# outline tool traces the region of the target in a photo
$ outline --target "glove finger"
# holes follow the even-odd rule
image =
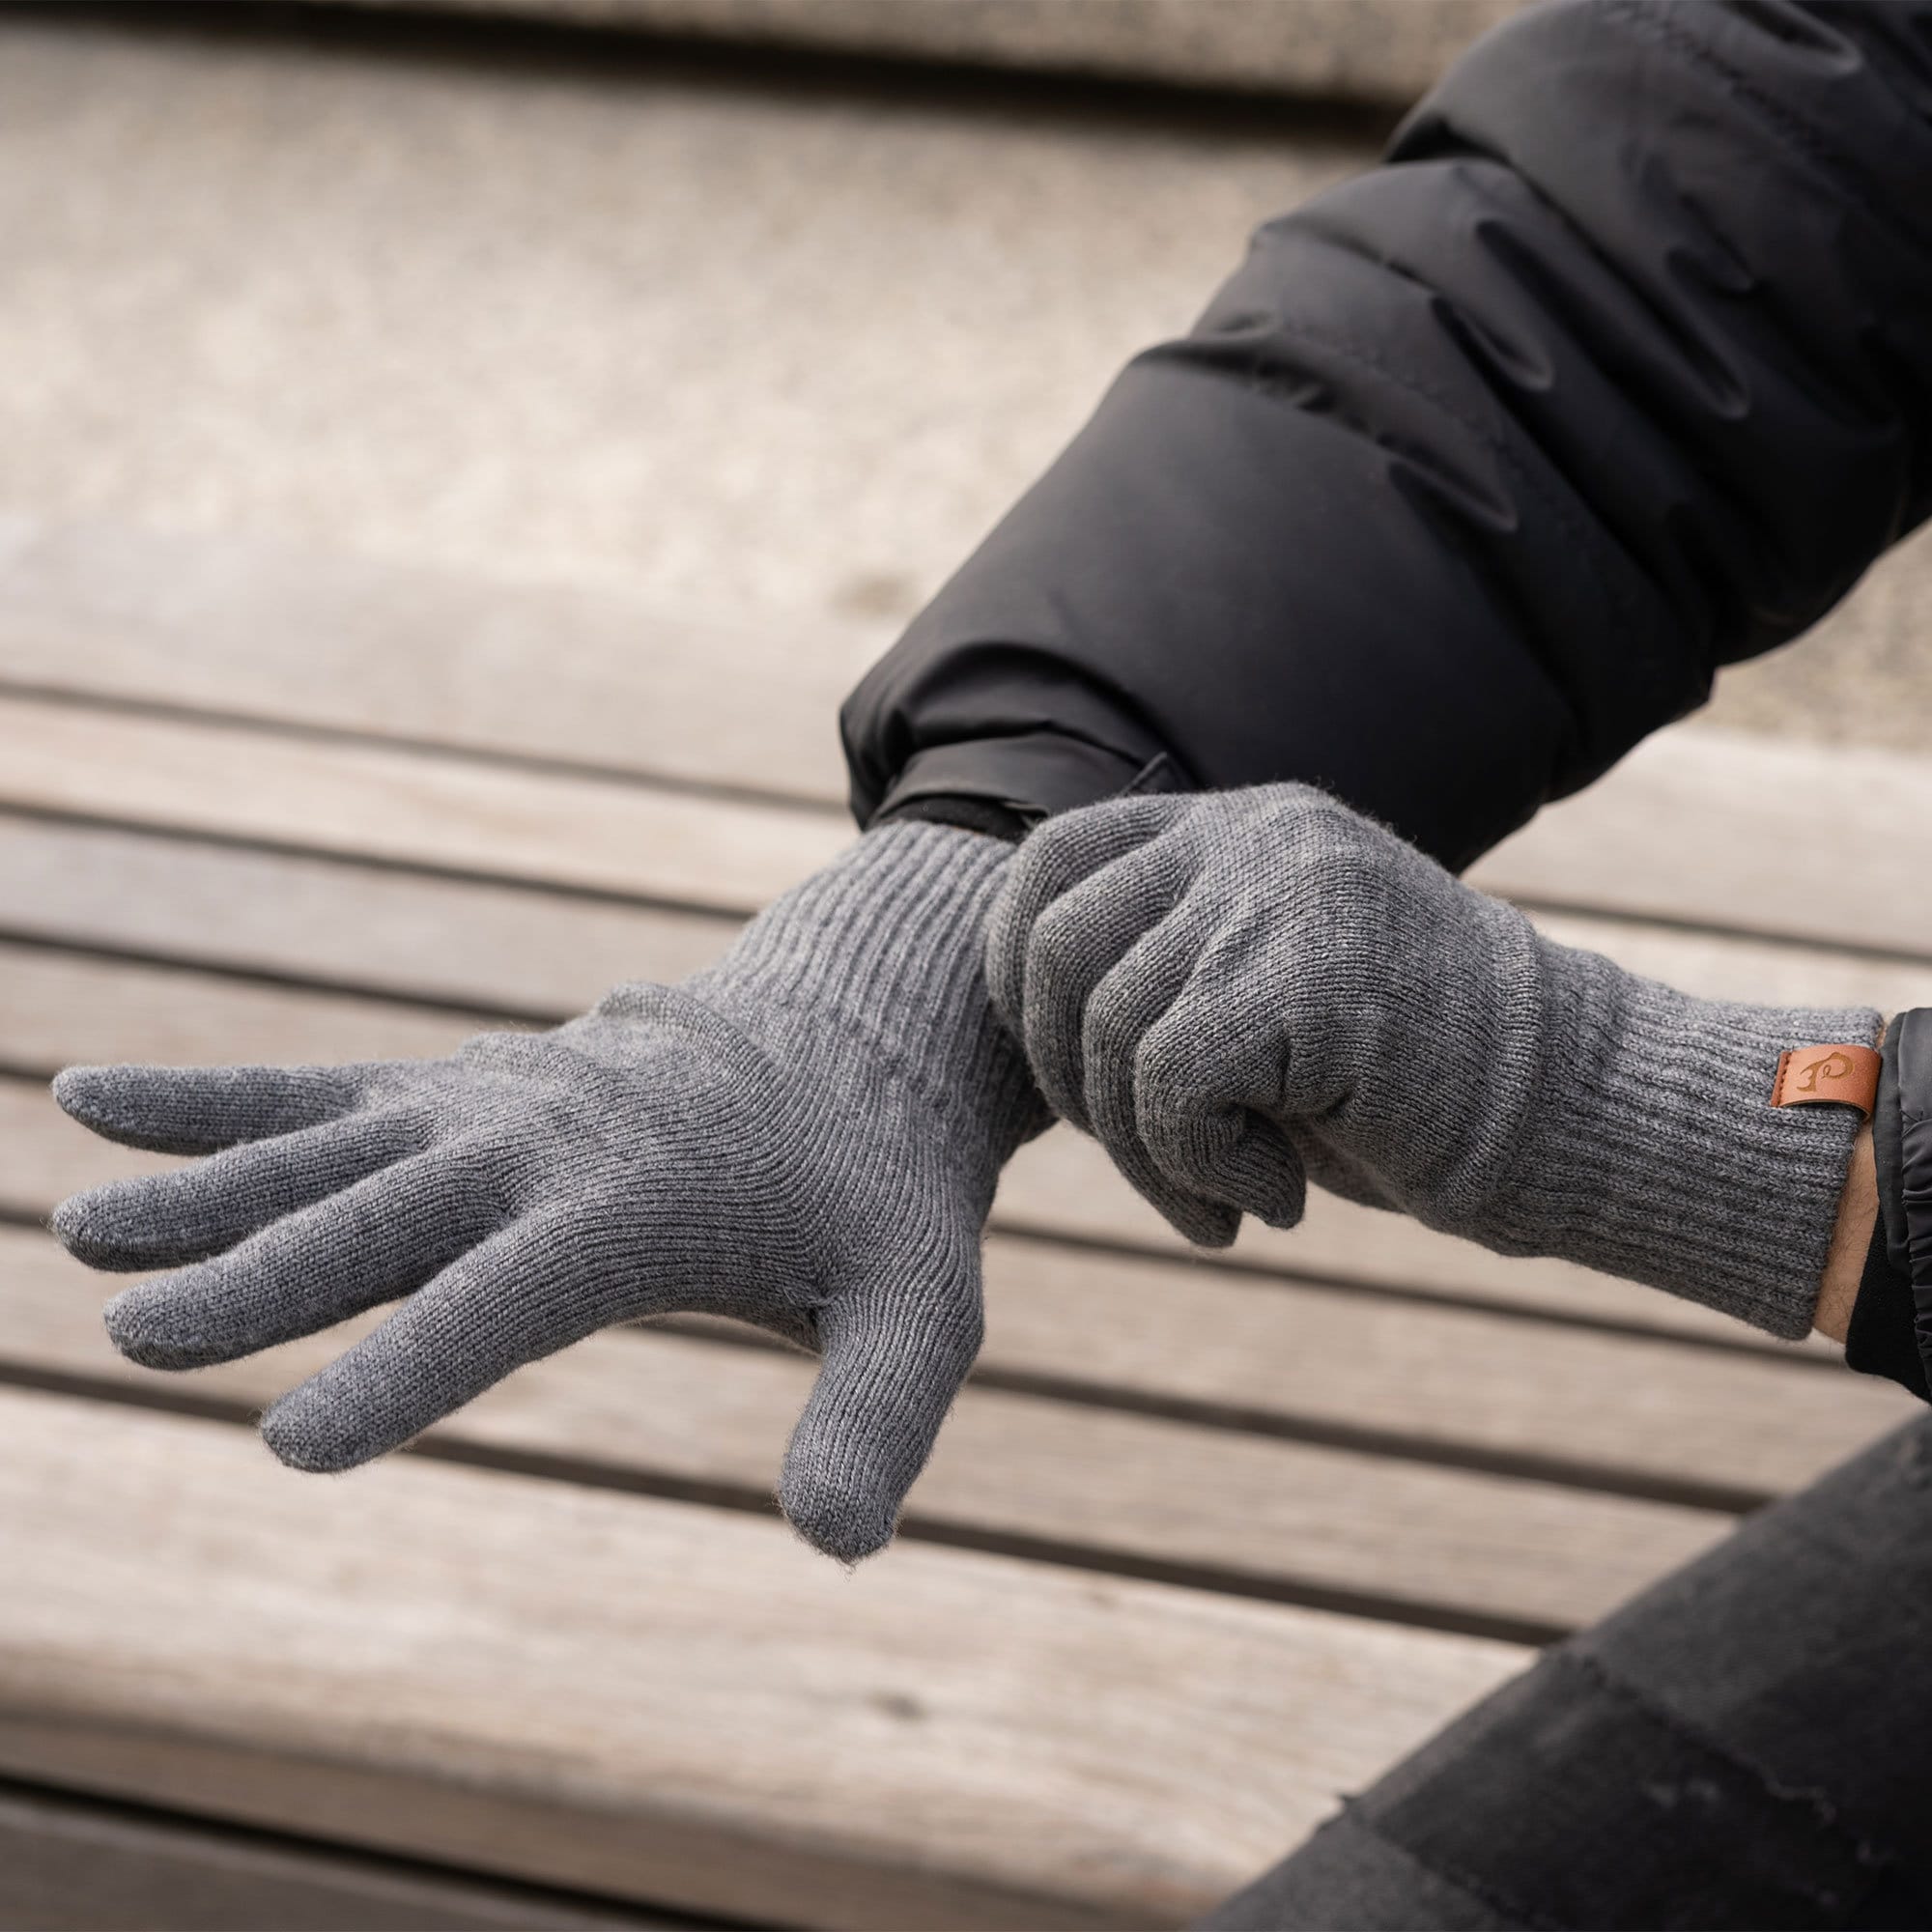
[[[1148,794],[1063,813],[1038,826],[1020,843],[988,918],[986,943],[987,981],[992,1001],[1015,1037],[1021,1035],[1026,1002],[1027,952],[1034,928],[1045,909],[1092,874],[1157,837],[1176,817],[1186,799],[1174,795]]]
[[[1270,1015],[1242,1002],[1216,1001],[1208,1013],[1185,992],[1142,1037],[1135,1055],[1135,1116],[1150,1155],[1174,1185],[1251,1214],[1276,1228],[1293,1228],[1305,1211],[1306,1182],[1300,1155],[1287,1134],[1261,1111],[1280,1092],[1279,1043]]]
[[[116,1182],[78,1194],[61,1203],[51,1217],[52,1230],[68,1250],[92,1266],[121,1272],[179,1266],[219,1254],[281,1217],[339,1192],[423,1148],[425,1129],[418,1117],[400,1109],[361,1115],[225,1151],[181,1170]]]
[[[267,1410],[261,1429],[278,1459],[298,1469],[327,1473],[355,1466],[408,1442],[526,1364],[545,1357],[615,1321],[675,1312],[689,1305],[689,1294],[676,1279],[640,1285],[633,1263],[638,1252],[650,1252],[649,1230],[639,1233],[635,1209],[617,1246],[603,1238],[582,1209],[558,1207],[531,1212],[488,1236],[411,1295],[382,1325]]]
[[[170,1067],[139,1065],[73,1065],[57,1076],[52,1089],[59,1106],[102,1138],[154,1151],[198,1154],[319,1125],[341,1117],[358,1104],[369,1068],[355,1065]]]
[[[1038,915],[1029,938],[1025,964],[1021,1037],[1037,1083],[1053,1111],[1084,1131],[1094,1131],[1084,1047],[1087,1008],[1100,983],[1143,938],[1160,924],[1185,892],[1191,863],[1179,843],[1156,841],[1130,852],[1070,887]]]
[[[317,1331],[410,1293],[490,1235],[502,1217],[500,1195],[480,1160],[440,1148],[403,1160],[315,1205],[285,1216],[215,1259],[129,1288],[107,1304],[104,1315],[109,1337],[121,1353],[150,1368],[184,1369],[228,1361]]]
[[[976,1254],[958,1258],[952,1283],[922,1296],[899,1280],[838,1297],[819,1312],[822,1369],[791,1438],[779,1490],[784,1516],[810,1544],[839,1561],[853,1564],[890,1542],[907,1492],[925,1464],[935,1438],[978,1353],[983,1328]]]
[[[1100,980],[1085,1007],[1082,1037],[1085,1094],[1093,1131],[1122,1174],[1183,1238],[1200,1247],[1226,1248],[1236,1238],[1240,1217],[1238,1209],[1173,1179],[1149,1151],[1139,1122],[1135,1059],[1142,1039],[1184,991],[1201,949],[1201,938],[1183,906],[1144,935]]]

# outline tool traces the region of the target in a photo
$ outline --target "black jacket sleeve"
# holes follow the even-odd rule
[[[853,693],[841,720],[861,821],[942,793],[988,800],[1031,817],[1140,784],[1225,786],[1293,778],[1319,781],[1459,867],[1706,696],[1717,666],[1767,650],[1811,626],[1932,504],[1932,0],[1804,5],[1774,0],[1561,0],[1529,10],[1477,43],[1401,126],[1381,165],[1268,225],[1191,333],[1136,357],[1075,440]]]

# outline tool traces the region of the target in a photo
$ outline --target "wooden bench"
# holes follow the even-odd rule
[[[1249,1233],[1226,1260],[1191,1258],[1082,1141],[1056,1131],[1013,1164],[990,1238],[988,1348],[890,1554],[848,1577],[807,1552],[770,1514],[769,1488],[811,1365],[743,1335],[696,1325],[610,1332],[520,1375],[401,1458],[327,1483],[283,1472],[251,1436],[251,1413],[339,1347],[339,1337],[183,1378],[129,1369],[99,1335],[101,1283],[62,1257],[37,1224],[65,1191],[156,1163],[84,1137],[45,1098],[44,1077],[69,1060],[327,1060],[440,1052],[481,1025],[559,1019],[622,977],[677,976],[718,952],[741,918],[849,838],[830,718],[854,652],[839,634],[731,635],[595,596],[100,527],[0,531],[0,1460],[9,1565],[0,1634],[0,1922],[248,1924],[608,1926],[712,1918],[835,1928],[1173,1925],[1236,1885],[1528,1654],[1722,1537],[1738,1512],[1804,1482],[1908,1410],[1903,1395],[1650,1293],[1547,1263],[1510,1262],[1323,1199],[1295,1234]],[[1552,810],[1483,867],[1560,934],[1698,991],[1932,1003],[1932,909],[1872,889],[1890,830],[1932,810],[1932,767],[1838,753],[1684,731],[1650,745],[1588,798]]]

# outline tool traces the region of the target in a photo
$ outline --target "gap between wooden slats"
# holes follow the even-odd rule
[[[277,1833],[214,1826],[151,1805],[136,1806],[0,1779],[0,1923],[40,1932],[107,1932],[107,1928],[173,1926],[207,1932],[337,1932],[352,1926],[390,1932],[732,1932],[724,1921],[678,1917],[448,1871],[414,1860],[370,1857]]]

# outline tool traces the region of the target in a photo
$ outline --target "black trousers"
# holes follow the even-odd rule
[[[1401,1763],[1282,1862],[1201,1920],[1201,1932],[1495,1932],[1507,1929],[1719,1928],[1932,1928],[1932,1416],[1891,1434],[1797,1496],[1758,1513],[1713,1552],[1667,1577],[1601,1624],[1564,1642]]]

